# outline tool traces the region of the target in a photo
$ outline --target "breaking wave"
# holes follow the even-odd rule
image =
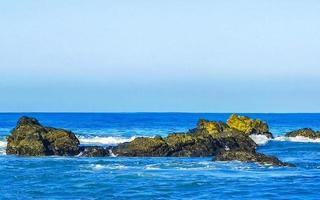
[[[293,142],[310,143],[320,143],[320,138],[314,139],[309,138],[301,136],[291,137],[280,136],[276,137],[273,139],[267,138],[266,136],[262,135],[250,135],[250,138],[258,145],[263,145],[267,144],[269,141],[286,142]]]
[[[258,145],[264,145],[271,139],[269,138],[264,135],[250,135],[250,138]]]
[[[116,137],[110,136],[106,137],[94,136],[92,137],[78,136],[78,138],[81,144],[86,145],[116,145],[120,143],[129,142],[133,140],[139,136],[133,136],[128,138],[124,137]]]
[[[0,140],[0,155],[5,155],[6,154],[6,150],[7,142],[5,141]]]
[[[313,139],[301,136],[291,137],[280,136],[278,137],[277,137],[273,140],[276,141],[283,141],[296,142],[311,143],[320,143],[320,138],[317,139]]]

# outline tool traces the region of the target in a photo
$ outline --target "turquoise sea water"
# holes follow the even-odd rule
[[[129,141],[138,136],[151,136],[160,135],[164,136],[171,132],[180,131],[185,131],[195,126],[199,118],[225,121],[230,114],[182,113],[80,113],[75,114],[69,113],[1,113],[0,121],[0,199],[320,199],[320,141],[307,140],[299,138],[294,141],[290,141],[283,136],[285,132],[305,127],[309,127],[320,131],[320,114],[244,114],[267,121],[276,139],[269,141],[263,141],[257,150],[270,155],[274,155],[282,160],[296,164],[297,168],[262,166],[254,164],[235,162],[213,162],[211,157],[199,158],[136,158],[116,157],[94,158],[64,157],[25,157],[9,156],[4,154],[5,144],[5,138],[15,125],[18,118],[24,115],[38,118],[43,125],[63,128],[71,130],[77,134],[83,145],[114,145],[120,142]]]

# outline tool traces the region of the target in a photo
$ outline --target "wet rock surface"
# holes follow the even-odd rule
[[[110,156],[110,153],[108,148],[106,148],[99,146],[87,146],[85,147],[80,147],[80,152],[79,156],[84,157],[101,157]]]
[[[280,166],[284,166],[293,167],[295,166],[292,164],[280,161],[279,159],[273,156],[268,156],[264,154],[255,152],[241,151],[223,151],[216,155],[217,156],[213,159],[216,161],[233,161],[235,160],[243,162],[252,162],[264,165]]]

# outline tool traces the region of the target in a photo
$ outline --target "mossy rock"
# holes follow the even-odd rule
[[[157,136],[157,137],[152,138],[148,138],[142,137],[136,138],[132,141],[128,143],[119,144],[116,148],[113,149],[114,154],[124,156],[142,157],[147,156],[159,157],[162,156],[167,156],[169,150],[168,146],[162,137]]]
[[[235,129],[247,135],[255,134],[259,134],[264,135],[270,138],[272,138],[273,137],[271,133],[269,132],[269,128],[267,123],[259,119],[252,119],[248,117],[244,116],[240,116],[236,114],[232,114],[227,121],[227,125],[231,128]]]
[[[227,129],[229,129],[228,125],[226,123],[222,122],[211,121],[203,119],[201,119],[198,121],[197,128],[199,130],[203,130],[208,132],[208,134],[214,135],[222,132]]]
[[[225,131],[218,134],[210,134],[207,130],[201,129],[196,128],[186,133],[177,133],[171,134],[164,138],[160,137],[150,138],[137,138],[130,142],[121,144],[111,150],[117,155],[120,156],[156,156],[193,157],[197,157],[212,156],[218,153],[226,148],[236,150],[255,151],[256,145],[253,140],[249,137],[236,131],[231,131],[231,129],[225,129],[230,131]]]
[[[16,127],[11,131],[11,135],[7,139],[7,148],[6,150],[7,154],[11,154],[32,156],[53,155],[77,155],[79,152],[79,146],[80,142],[72,132],[66,130],[44,127],[39,123],[36,119],[27,117],[23,117],[19,119]]]

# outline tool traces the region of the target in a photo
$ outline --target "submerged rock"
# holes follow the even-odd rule
[[[309,128],[304,128],[302,129],[301,129],[293,131],[286,133],[285,137],[298,137],[296,136],[306,137],[311,139],[315,139],[320,138],[320,133],[319,131],[315,131]]]
[[[223,151],[216,155],[216,156],[214,159],[217,161],[233,161],[235,160],[243,162],[253,162],[265,165],[281,166],[285,166],[294,167],[294,165],[292,164],[280,161],[279,159],[273,156],[268,156],[261,153],[244,151]]]
[[[26,155],[30,156],[53,155],[57,155],[61,156],[65,155],[70,156],[77,155],[79,152],[79,141],[76,137],[72,132],[66,130],[47,127],[42,126],[36,119],[27,117],[23,117],[19,119],[16,127],[11,131],[11,135],[7,139],[7,147],[6,152],[7,154]]]
[[[269,132],[269,128],[267,123],[259,119],[252,119],[248,117],[244,116],[240,116],[236,114],[232,114],[227,121],[227,125],[231,128],[235,129],[248,135],[254,134],[259,135],[264,135],[269,138],[273,138],[272,134]]]
[[[86,147],[80,147],[80,149],[81,153],[79,155],[82,157],[101,157],[110,156],[109,149],[99,146],[90,146]]]

